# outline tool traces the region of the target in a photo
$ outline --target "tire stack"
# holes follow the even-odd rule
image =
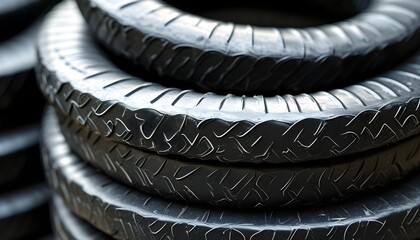
[[[25,238],[35,239],[50,234],[50,228],[48,208],[49,192],[44,182],[44,176],[39,155],[40,122],[45,101],[38,90],[34,69],[37,61],[36,52],[36,39],[40,24],[40,19],[43,15],[52,5],[55,1],[47,0],[2,0],[0,7],[0,136],[0,239],[21,239]]]
[[[53,108],[46,113],[43,125],[41,146],[46,175],[54,192],[53,218],[56,235],[63,239],[166,239],[183,240],[352,239],[420,239],[420,177],[417,171],[420,161],[420,54],[420,0],[372,0],[367,6],[364,1],[343,1],[343,6],[352,5],[359,13],[340,22],[311,28],[272,28],[228,23],[202,18],[179,9],[187,9],[192,3],[182,1],[134,0],[78,0],[65,2],[52,12],[43,25],[39,39],[37,77],[42,92]],[[332,10],[328,0],[302,2],[297,5],[313,4],[323,12]],[[337,4],[336,12],[345,11]]]

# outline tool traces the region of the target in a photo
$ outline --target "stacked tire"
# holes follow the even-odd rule
[[[420,58],[416,51],[420,49],[420,1],[402,0],[345,1],[332,10],[329,1],[304,1],[298,5],[316,6],[322,12],[348,13],[350,4],[358,13],[340,22],[309,28],[274,28],[235,24],[203,18],[186,11],[195,8],[183,1],[149,1],[77,0],[63,3],[53,11],[43,25],[39,39],[37,77],[40,89],[53,108],[46,113],[43,125],[41,147],[46,175],[54,194],[53,214],[55,234],[61,239],[227,239],[231,240],[302,239],[420,239],[420,179],[418,172],[420,161]],[[214,8],[217,1],[204,6]]]
[[[39,155],[40,122],[44,105],[44,100],[38,89],[34,69],[37,61],[36,52],[36,40],[42,15],[50,8],[54,1],[44,0],[4,0],[0,5],[0,26],[2,30],[0,34],[0,239],[35,239],[50,234],[50,228],[48,208],[49,192],[44,182],[44,176]]]

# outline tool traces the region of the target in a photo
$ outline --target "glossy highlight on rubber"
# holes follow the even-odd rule
[[[412,173],[420,165],[420,136],[416,136],[397,144],[392,145],[359,154],[306,164],[298,164],[254,166],[241,166],[212,163],[203,163],[199,161],[158,155],[153,153],[136,149],[126,145],[111,141],[68,119],[62,119],[60,124],[62,132],[55,135],[63,135],[71,148],[84,160],[93,166],[101,170],[107,175],[137,190],[172,200],[200,204],[206,204],[223,207],[276,209],[294,206],[324,205],[369,193],[373,190],[382,189]],[[45,125],[52,127],[57,127],[58,121],[51,108],[44,118]]]
[[[89,25],[93,34],[110,50],[116,55],[126,59],[143,69],[154,72],[163,77],[171,77],[173,81],[182,81],[192,83],[206,91],[225,92],[241,95],[292,93],[327,89],[349,85],[369,76],[375,75],[399,63],[412,54],[420,45],[420,3],[412,0],[372,0],[368,6],[357,15],[339,22],[309,28],[286,28],[264,27],[213,20],[183,11],[161,0],[76,0]],[[333,0],[308,1],[325,6],[333,12],[348,7],[348,3],[340,4]],[[309,3],[302,2],[298,8],[309,7]],[[220,1],[212,4],[225,4]],[[288,1],[280,3],[288,5]]]
[[[372,238],[385,239],[414,239],[420,237],[418,230],[420,226],[420,177],[416,176],[387,190],[323,208],[274,211],[248,211],[206,207],[169,201],[137,191],[116,182],[85,163],[72,153],[63,136],[55,134],[60,130],[44,124],[42,142],[42,153],[45,169],[51,188],[58,194],[73,213],[115,239],[148,239],[195,240],[216,239],[225,240],[308,239],[345,239],[349,238],[360,239]]]
[[[168,88],[128,74],[114,66],[96,45],[74,3],[68,2],[53,12],[43,26],[39,41],[39,64],[37,68],[38,83],[47,100],[66,115],[105,137],[115,141],[162,154],[181,155],[192,159],[213,160],[231,163],[243,162],[256,163],[283,163],[313,161],[355,153],[397,142],[420,132],[419,112],[420,102],[420,58],[417,54],[398,67],[365,81],[339,89],[304,94],[267,97],[260,96],[248,97],[232,95],[218,95],[210,92],[205,94],[186,89]]]

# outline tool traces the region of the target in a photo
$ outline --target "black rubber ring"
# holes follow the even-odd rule
[[[328,204],[386,186],[410,173],[420,165],[420,135],[400,143],[379,149],[326,161],[321,161],[316,164],[293,164],[278,166],[238,166],[204,163],[171,157],[162,156],[133,148],[129,146],[108,140],[66,118],[60,123],[62,132],[55,135],[64,135],[69,145],[84,160],[103,171],[107,175],[135,189],[154,195],[178,201],[228,207],[274,209],[295,206]],[[52,111],[46,117],[47,124],[50,128],[58,126],[57,120]]]
[[[84,22],[73,3],[67,3],[56,10],[45,23],[39,41],[39,64],[37,71],[39,85],[47,99],[64,114],[108,138],[123,143],[162,154],[182,155],[190,158],[228,162],[274,163],[297,162],[328,158],[362,151],[396,142],[420,132],[420,57],[416,55],[404,64],[388,72],[358,84],[335,90],[293,96],[289,95],[269,97],[258,96],[252,97],[244,97],[231,95],[203,94],[189,90],[183,90],[161,86],[127,74],[110,63],[99,49],[90,35]]]
[[[204,90],[239,94],[275,94],[329,89],[350,84],[383,71],[400,62],[420,47],[420,3],[412,0],[372,0],[370,5],[358,15],[340,22],[309,28],[286,28],[262,27],[218,21],[205,18],[180,10],[162,0],[126,0],[122,1],[104,0],[76,0],[96,37],[115,54],[129,60],[143,69],[155,72],[162,76],[172,77],[195,84]],[[298,5],[303,8],[305,3]]]
[[[80,239],[91,240],[99,240],[112,239],[112,238],[102,233],[98,230],[94,228],[87,222],[75,216],[70,211],[65,205],[59,196],[54,196],[52,205],[51,210],[52,214],[53,229],[56,239],[72,239],[76,240]]]
[[[72,212],[107,234],[117,239],[139,239],[203,240],[207,239],[236,240],[322,239],[414,239],[419,237],[420,219],[420,177],[418,176],[384,191],[347,202],[320,208],[274,211],[247,211],[222,208],[211,208],[168,201],[136,191],[114,181],[82,161],[72,153],[63,136],[56,133],[60,131],[44,122],[42,142],[41,146],[45,169],[51,188],[60,195]]]
[[[48,214],[49,189],[44,185],[34,185],[32,186],[17,190],[0,196],[0,233],[1,239],[35,239],[38,237],[42,237],[49,233],[50,225]]]
[[[37,18],[50,7],[54,4],[60,0],[1,0],[0,9],[0,29],[2,30],[0,33],[0,40],[7,39],[16,34],[19,34],[19,32],[29,26]]]
[[[36,39],[39,28],[39,22],[32,25],[25,30],[14,37],[0,43],[0,131],[9,130],[12,128],[24,126],[32,123],[39,122],[44,105],[44,100],[38,90],[35,77],[34,70],[37,61],[36,52]]]
[[[31,126],[0,134],[0,194],[38,183],[44,180],[43,173],[39,156],[39,148],[38,144],[39,136],[39,126]]]

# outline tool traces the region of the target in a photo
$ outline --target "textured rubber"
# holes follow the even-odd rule
[[[41,148],[45,169],[51,188],[62,197],[67,206],[78,216],[84,219],[97,228],[116,239],[140,239],[203,240],[207,239],[232,240],[325,239],[415,239],[420,237],[419,229],[420,225],[420,176],[382,192],[347,202],[322,208],[274,211],[269,212],[259,211],[248,211],[219,208],[209,208],[168,201],[139,192],[117,183],[82,161],[75,155],[71,151],[63,136],[57,135],[55,130],[48,125],[44,125],[41,143]]]
[[[50,232],[50,224],[48,214],[48,208],[49,192],[46,186],[42,185],[36,185],[12,193],[0,195],[0,239],[4,240],[15,239],[35,239],[38,237],[42,237]]]
[[[107,60],[90,35],[74,3],[70,2],[63,5],[51,14],[43,27],[39,42],[39,64],[37,68],[38,82],[43,93],[50,102],[64,114],[112,140],[163,154],[183,155],[190,158],[228,162],[276,163],[297,162],[333,157],[362,151],[395,142],[416,134],[420,131],[420,100],[420,57],[416,55],[401,66],[376,77],[346,88],[308,94],[267,97],[260,96],[246,97],[231,95],[203,94],[195,91],[164,87],[132,76],[120,70]]]
[[[66,207],[64,203],[59,196],[53,196],[53,205],[51,209],[53,225],[53,229],[56,239],[65,240],[96,240],[112,239],[98,230],[94,228],[87,222],[77,217]]]
[[[15,34],[32,23],[36,18],[50,7],[54,2],[58,2],[58,0],[1,0],[0,9],[0,29],[3,29],[0,33],[0,39],[8,38],[11,35]]]
[[[420,37],[420,2],[409,0],[373,0],[369,8],[358,15],[342,22],[309,28],[265,28],[211,20],[182,11],[160,0],[76,0],[96,37],[114,53],[127,59],[146,70],[155,72],[162,76],[167,76],[193,83],[205,90],[242,94],[272,94],[308,91],[344,86],[380,72],[386,70],[406,57],[419,47]],[[339,3],[330,7],[340,7]]]
[[[14,190],[40,182],[44,179],[41,164],[39,157],[39,148],[38,144],[39,136],[39,127],[33,126],[1,134],[0,137],[0,193],[3,193]]]
[[[37,60],[36,56],[35,41],[37,33],[39,29],[39,24],[35,24],[18,35],[4,42],[0,42],[0,130],[10,129],[11,128],[37,122],[40,120],[44,102],[42,97],[38,90],[35,77],[33,70]]]
[[[230,207],[275,209],[289,206],[314,205],[335,202],[366,191],[382,187],[403,177],[420,165],[420,136],[414,137],[401,143],[353,156],[344,157],[321,162],[316,165],[312,164],[299,164],[276,166],[269,166],[254,168],[247,166],[242,167],[214,164],[205,164],[195,161],[187,161],[183,159],[166,157],[142,151],[123,144],[112,142],[69,120],[61,120],[61,126],[62,132],[57,130],[54,135],[64,135],[69,145],[80,157],[101,170],[107,175],[136,189],[153,195],[186,202]],[[57,128],[57,119],[51,110],[46,116],[45,125],[51,128]]]

